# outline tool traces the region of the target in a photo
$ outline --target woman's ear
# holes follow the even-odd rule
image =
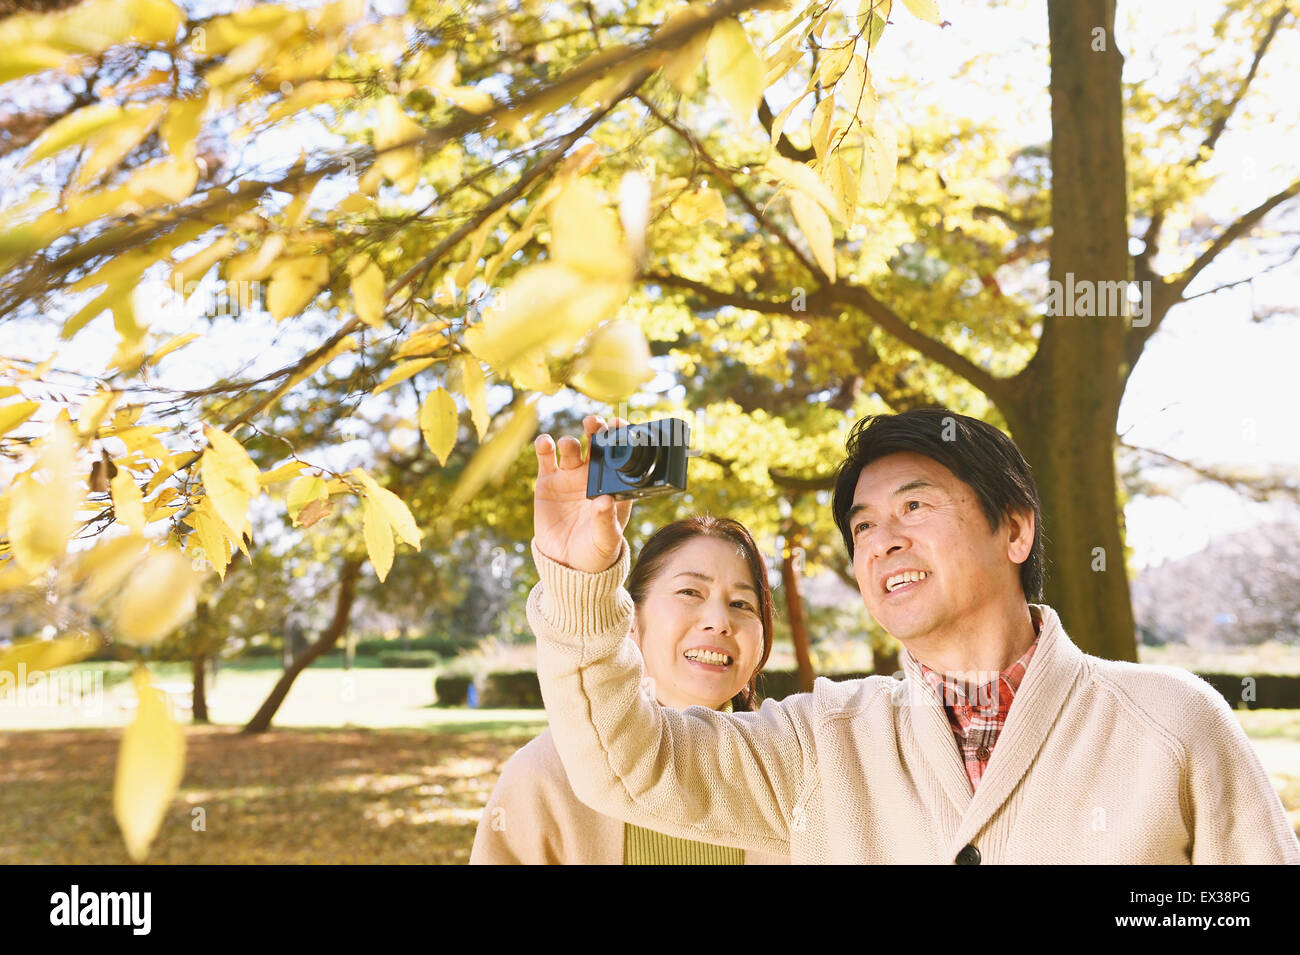
[[[631,623],[631,627],[629,635],[638,648],[641,649],[641,629],[639,623],[639,611],[633,613],[633,617]]]

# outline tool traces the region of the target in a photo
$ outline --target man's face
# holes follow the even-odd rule
[[[859,475],[848,523],[854,540],[854,571],[867,609],[884,630],[901,641],[943,636],[979,619],[980,611],[1007,601],[1010,587],[1019,596],[1019,564],[1028,555],[1033,535],[1032,513],[1013,522],[1003,521],[997,531],[991,531],[973,490],[938,462],[914,452],[900,452],[881,458],[864,468]],[[919,581],[897,584],[896,577],[911,570],[925,575]]]

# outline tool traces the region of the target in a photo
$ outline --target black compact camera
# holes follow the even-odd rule
[[[620,500],[674,493],[686,490],[688,452],[690,441],[690,425],[682,419],[666,418],[646,423],[602,430],[593,435],[591,440],[587,494],[588,499],[608,494]]]

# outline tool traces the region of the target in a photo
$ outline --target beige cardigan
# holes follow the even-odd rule
[[[624,821],[594,811],[579,800],[570,785],[549,729],[517,751],[507,762],[479,822],[469,864],[622,864],[624,860]],[[789,864],[789,857],[750,851],[745,853],[745,864]]]
[[[671,835],[791,856],[794,863],[955,863],[1093,863],[1300,863],[1300,843],[1287,821],[1278,795],[1229,705],[1207,682],[1176,668],[1108,661],[1085,654],[1068,638],[1054,609],[1035,604],[1042,621],[1040,641],[977,791],[973,793],[940,700],[922,680],[916,663],[903,654],[905,680],[882,676],[838,683],[819,678],[812,693],[764,703],[757,713],[725,714],[694,706],[681,711],[654,706],[639,693],[641,658],[628,634],[633,604],[623,585],[629,571],[626,543],[616,565],[597,575],[565,568],[532,549],[540,577],[526,608],[538,642],[539,677],[554,739],[575,793],[600,811]]]

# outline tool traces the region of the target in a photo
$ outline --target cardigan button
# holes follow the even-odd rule
[[[956,864],[961,865],[979,865],[981,861],[981,856],[979,851],[973,844],[969,844],[960,850],[956,857]]]

